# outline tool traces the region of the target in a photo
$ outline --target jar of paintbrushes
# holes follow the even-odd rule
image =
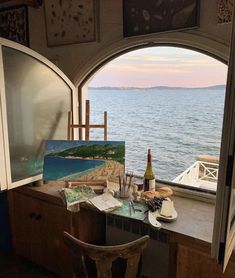
[[[119,175],[119,197],[122,198],[129,198],[131,193],[132,181],[133,177],[133,173],[132,172],[130,173],[124,174],[123,176]]]

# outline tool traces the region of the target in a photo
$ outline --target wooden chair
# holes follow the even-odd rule
[[[110,278],[116,276],[112,274],[112,268],[113,262],[121,258],[126,260],[126,269],[123,276],[118,275],[117,277],[133,278],[138,277],[137,274],[139,274],[140,266],[140,260],[142,252],[147,245],[149,240],[149,236],[147,235],[140,238],[134,241],[125,244],[113,246],[99,246],[83,242],[77,239],[68,233],[64,231],[64,238],[65,242],[75,256],[77,263],[74,277],[88,277],[89,270],[85,261],[87,257],[95,262],[97,278]],[[94,274],[91,276],[94,277]]]

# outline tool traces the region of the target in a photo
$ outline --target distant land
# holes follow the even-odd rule
[[[111,87],[107,86],[101,87],[89,87],[90,90],[151,90],[155,89],[162,90],[204,90],[225,90],[226,86],[227,85],[214,85],[216,86],[202,87],[191,88],[189,87],[175,87],[161,86],[149,87],[145,88],[135,87]]]
[[[74,158],[78,158],[103,159],[109,160],[111,159],[116,161],[122,164],[124,164],[125,149],[124,145],[120,144],[116,145],[108,144],[101,145],[97,144],[93,144],[91,145],[83,145],[74,147],[57,152],[52,152],[46,155],[46,157],[53,157]]]

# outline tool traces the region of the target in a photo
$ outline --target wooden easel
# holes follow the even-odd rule
[[[75,128],[79,128],[80,130],[84,128],[85,130],[85,140],[88,141],[90,140],[90,129],[93,128],[103,128],[104,130],[104,141],[107,141],[107,111],[104,112],[104,124],[90,124],[90,101],[88,100],[86,100],[86,109],[85,124],[73,124],[72,121],[72,111],[68,112],[68,125],[67,136],[68,140],[73,140],[74,135],[73,134],[73,129]],[[81,139],[80,137],[79,139]]]
[[[88,141],[90,140],[90,129],[93,128],[103,128],[104,130],[104,141],[107,141],[107,113],[105,110],[104,115],[104,124],[90,124],[90,101],[88,100],[86,100],[86,110],[85,114],[86,114],[85,120],[85,124],[73,124],[73,120],[72,113],[70,110],[68,113],[68,119],[67,138],[69,140],[73,140],[74,136],[73,129],[75,128],[79,128],[79,130],[83,130],[81,129],[85,128],[85,140]],[[70,233],[75,236],[75,221],[74,217],[75,217],[74,213],[72,212],[70,216],[70,220],[71,226]],[[79,138],[80,140],[83,138]]]

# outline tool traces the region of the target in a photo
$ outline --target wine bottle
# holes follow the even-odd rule
[[[152,150],[148,149],[147,161],[147,165],[146,170],[144,176],[144,191],[155,191],[155,177],[152,166],[152,158],[151,151]]]

